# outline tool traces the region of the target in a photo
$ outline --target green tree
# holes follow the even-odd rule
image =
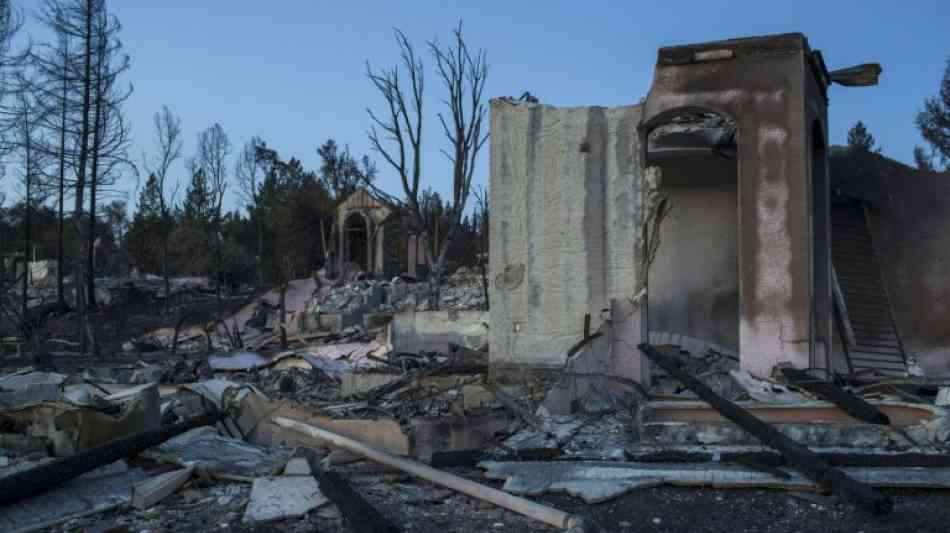
[[[923,109],[916,115],[916,123],[923,137],[931,147],[934,154],[938,157],[945,168],[950,169],[950,57],[948,57],[946,65],[940,85],[938,96],[925,99]]]
[[[168,220],[163,215],[161,204],[159,181],[155,174],[150,174],[143,189],[139,195],[137,209],[126,234],[126,248],[130,259],[134,265],[144,272],[158,272],[161,267],[161,249],[154,245],[161,239],[161,235],[168,230]]]
[[[210,227],[214,213],[214,203],[211,188],[204,169],[199,168],[193,172],[182,206],[183,223],[198,229],[206,230]]]
[[[862,152],[871,152],[874,148],[876,142],[874,138],[867,129],[863,122],[859,120],[848,132],[848,143],[849,149],[856,150]]]

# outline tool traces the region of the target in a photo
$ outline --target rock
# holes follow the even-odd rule
[[[160,382],[164,371],[163,367],[152,365],[147,366],[147,367],[135,369],[132,374],[129,380],[129,384],[143,384]]]
[[[335,505],[329,505],[322,508],[317,511],[317,515],[322,518],[329,519],[335,519],[340,518],[341,514],[337,506]]]
[[[320,493],[318,482],[312,476],[283,476],[270,478],[259,478],[254,480],[249,501],[243,519],[244,523],[257,523],[290,518],[298,518],[330,501]]]
[[[265,449],[249,443],[219,435],[215,429],[210,427],[203,427],[191,430],[147,451],[143,455],[160,460],[168,460],[177,464],[194,465],[196,469],[218,477],[245,478],[271,475],[279,471],[284,461],[280,448]]]
[[[187,504],[191,504],[200,501],[204,496],[198,490],[194,489],[189,489],[182,492],[182,497],[183,501]]]
[[[950,387],[941,387],[938,392],[937,397],[936,395],[935,405],[939,407],[946,407],[950,406]]]
[[[292,457],[287,463],[283,472],[285,476],[311,476],[312,474],[309,464],[306,458],[300,457]]]

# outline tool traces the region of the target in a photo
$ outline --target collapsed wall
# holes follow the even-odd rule
[[[491,217],[490,262],[491,362],[493,366],[559,367],[564,364],[567,350],[583,337],[584,315],[590,313],[595,331],[611,298],[631,296],[637,285],[638,256],[637,241],[640,218],[642,168],[637,131],[641,106],[560,108],[498,98],[491,103]]]

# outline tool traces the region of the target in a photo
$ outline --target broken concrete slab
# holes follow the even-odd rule
[[[131,505],[137,509],[144,510],[152,507],[171,494],[178,490],[191,477],[193,470],[192,465],[185,468],[167,472],[135,484],[132,488]]]
[[[134,483],[145,479],[147,475],[141,469],[129,469],[122,460],[75,478],[48,492],[0,508],[0,530],[12,533],[22,533],[41,530],[77,517],[102,512],[128,504],[131,500],[131,488]]]
[[[480,349],[488,343],[489,328],[488,330],[489,314],[485,311],[417,311],[410,309],[394,316],[387,330],[388,342],[394,351],[415,353],[428,352],[450,353],[450,344],[457,345],[476,350]]]
[[[272,359],[263,356],[255,352],[244,351],[221,356],[213,355],[208,358],[208,363],[211,368],[216,371],[249,371],[268,366],[273,363]]]
[[[255,396],[248,396],[242,404],[237,423],[246,433],[250,441],[266,446],[278,444],[289,446],[328,447],[327,443],[294,431],[289,431],[275,424],[272,419],[282,417],[308,424],[349,437],[390,453],[427,460],[434,452],[478,448],[495,439],[498,432],[509,429],[511,421],[507,416],[495,414],[480,416],[428,418],[417,417],[409,420],[405,430],[398,420],[386,418],[370,419],[339,419],[318,415],[305,409],[263,400]]]
[[[612,373],[611,356],[611,326],[606,322],[589,338],[587,343],[579,348],[575,354],[569,354],[562,376],[548,393],[543,404],[545,410],[552,415],[567,415],[583,411],[592,411],[605,404],[604,399],[610,387],[607,376]]]
[[[764,403],[793,404],[801,404],[813,400],[813,398],[791,390],[783,384],[777,383],[769,380],[765,380],[754,376],[746,370],[731,370],[729,373],[732,378],[753,400]]]
[[[938,391],[935,401],[935,405],[939,407],[946,407],[950,406],[950,387],[941,387]]]
[[[192,466],[197,470],[218,478],[244,480],[277,474],[285,463],[289,452],[279,447],[267,449],[235,439],[222,436],[213,428],[205,426],[191,430],[145,452],[143,456],[184,466]]]
[[[774,424],[787,423],[812,423],[817,424],[846,423],[855,421],[848,414],[830,402],[818,401],[808,401],[795,404],[766,404],[758,402],[739,401],[735,403],[763,421]],[[704,422],[719,422],[727,420],[706,403],[701,401],[651,401],[646,406],[649,412],[648,419],[656,421]],[[901,426],[915,425],[939,415],[940,411],[932,405],[893,401],[872,401],[871,403],[887,414],[894,425]]]
[[[769,447],[759,446],[696,446],[692,445],[676,446],[651,446],[637,443],[623,450],[626,461],[641,463],[725,463],[742,464],[742,460],[751,460],[764,466],[784,466],[788,463],[779,453]],[[832,466],[845,467],[950,467],[950,456],[930,448],[913,448],[897,450],[867,449],[857,449],[850,447],[812,447],[812,451]]]
[[[243,520],[246,523],[258,523],[291,518],[298,518],[330,501],[321,494],[318,482],[311,476],[283,476],[277,477],[254,479],[250,497]]]
[[[0,389],[7,390],[16,390],[31,385],[50,383],[56,385],[60,385],[66,380],[67,376],[63,374],[46,372],[40,372],[29,369],[25,369],[17,372],[0,376]]]
[[[346,373],[341,376],[341,381],[340,392],[341,396],[346,397],[363,393],[377,387],[387,384],[400,378],[400,374],[364,373]]]
[[[583,499],[588,503],[599,503],[621,495],[632,490],[664,484],[687,486],[706,486],[728,488],[753,488],[760,487],[799,490],[818,490],[816,484],[792,470],[781,469],[789,476],[783,480],[769,473],[752,470],[741,466],[721,464],[679,464],[611,462],[508,462],[484,461],[478,465],[486,470],[485,476],[490,479],[506,480],[502,490],[521,495],[537,495],[549,492],[563,492]],[[862,482],[878,487],[930,488],[950,488],[950,468],[915,468],[881,467],[877,468],[843,468],[845,473]]]
[[[248,394],[264,394],[252,385],[233,381],[225,379],[211,379],[183,385],[182,388],[198,394],[214,404],[218,409],[222,409],[226,392],[230,389],[234,395],[233,400],[239,404]]]
[[[284,476],[311,476],[312,474],[309,464],[306,458],[302,457],[292,457],[287,463],[284,468],[283,473]]]
[[[0,409],[18,409],[40,404],[46,402],[55,401],[60,398],[62,385],[67,378],[64,374],[40,372],[25,370],[17,373],[0,376]]]
[[[546,449],[559,448],[573,437],[587,422],[585,418],[567,415],[555,415],[541,419],[545,432],[533,430],[522,430],[509,437],[501,444],[505,447],[513,450],[532,449]]]
[[[493,414],[482,416],[452,416],[435,419],[429,418],[415,418],[409,421],[412,445],[411,456],[424,461],[429,461],[435,452],[479,449],[496,440],[496,435],[510,427],[512,420],[504,416]]]
[[[13,390],[0,390],[0,409],[20,409],[48,402],[57,401],[61,396],[60,386],[52,383],[38,383],[34,384],[25,384],[20,388]]]

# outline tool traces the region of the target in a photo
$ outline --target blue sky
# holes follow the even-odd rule
[[[365,77],[365,62],[387,67],[398,60],[391,29],[398,26],[422,49],[426,39],[449,39],[452,27],[462,18],[468,42],[487,51],[490,68],[486,94],[491,97],[532,93],[545,103],[559,106],[632,104],[644,96],[651,82],[657,47],[743,36],[799,31],[806,34],[813,48],[821,49],[830,69],[877,60],[884,68],[880,86],[869,88],[831,88],[829,111],[832,143],[843,143],[849,126],[863,119],[887,156],[910,163],[914,145],[922,143],[912,121],[924,97],[935,95],[950,47],[950,4],[947,0],[883,1],[685,1],[648,3],[611,1],[537,2],[390,2],[281,0],[272,2],[236,0],[166,1],[110,0],[111,9],[123,23],[122,39],[133,63],[127,78],[136,88],[125,109],[132,122],[136,156],[152,148],[151,115],[165,104],[182,117],[186,155],[193,152],[199,130],[219,121],[237,150],[253,135],[259,135],[286,157],[296,156],[313,169],[320,164],[315,148],[330,136],[357,154],[369,153],[366,107],[379,109],[382,102]],[[443,144],[435,113],[442,108],[439,82],[430,69],[427,81],[427,121],[424,126],[424,179],[439,191],[448,189],[449,166],[438,150]],[[377,157],[382,187],[396,191],[399,178]],[[478,167],[477,182],[488,183],[487,144]],[[20,2],[27,13],[35,10],[39,0]],[[178,174],[185,180],[184,164],[179,165]],[[43,35],[31,24],[36,39]],[[235,194],[228,205],[238,206]]]

